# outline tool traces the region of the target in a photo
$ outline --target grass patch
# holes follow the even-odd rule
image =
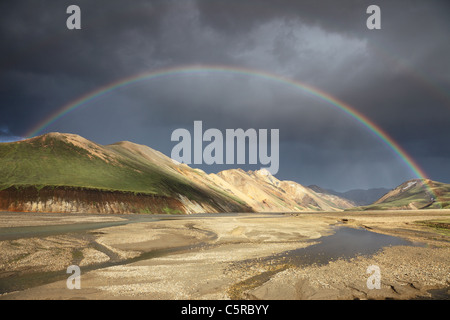
[[[139,213],[144,214],[152,214],[152,211],[148,208],[143,208],[145,209],[141,209],[140,208]]]
[[[164,213],[169,214],[183,214],[183,212],[182,212],[178,209],[173,209],[169,207],[164,207],[163,209]]]
[[[438,220],[433,220],[417,221],[414,223],[432,228],[438,233],[446,236],[450,236],[450,219],[436,219]]]

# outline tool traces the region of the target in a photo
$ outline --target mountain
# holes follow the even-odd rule
[[[329,189],[323,189],[315,185],[307,186],[316,192],[320,193],[336,195],[337,196],[352,201],[355,205],[360,206],[368,205],[373,203],[379,199],[384,195],[390,191],[390,189],[384,188],[359,189],[355,189],[344,192],[339,192]]]
[[[253,211],[245,203],[219,190],[194,183],[180,173],[180,170],[194,171],[184,165],[177,164],[163,154],[148,147],[128,142],[119,142],[105,147],[73,134],[50,133],[38,137],[17,142],[0,144],[0,199],[0,210],[25,211],[125,213],[134,212],[173,213]]]
[[[243,200],[252,207],[255,211],[262,212],[321,210],[324,211],[334,211],[353,207],[355,205],[348,200],[332,195],[319,194],[310,189],[292,181],[281,181],[273,176],[265,169],[245,172],[240,169],[231,169],[216,174],[230,186],[222,185],[229,192]]]
[[[434,208],[450,208],[450,184],[447,184],[426,179],[414,179],[405,182],[387,193],[371,205],[361,207],[360,209],[368,210],[399,209],[411,209]]]
[[[24,211],[107,213],[177,213],[280,211],[326,210],[340,210],[352,207],[353,204],[334,195],[319,194],[292,181],[279,181],[266,170],[244,172],[240,169],[223,171],[217,174],[207,174],[201,170],[191,168],[184,164],[179,164],[163,154],[146,146],[124,141],[105,146],[93,142],[74,134],[50,133],[35,138],[9,143],[0,143],[0,210]]]

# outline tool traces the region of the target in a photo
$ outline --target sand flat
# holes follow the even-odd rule
[[[39,239],[47,243],[46,262],[59,267],[75,262],[82,263],[82,288],[78,290],[67,290],[65,278],[14,292],[3,293],[1,299],[200,299],[353,299],[384,298],[405,299],[430,296],[429,290],[434,289],[446,290],[450,283],[450,237],[439,230],[417,223],[425,220],[450,219],[450,210],[418,210],[418,211],[301,213],[279,215],[259,214],[175,216],[169,220],[149,221],[138,221],[123,225],[66,235],[58,241],[48,242],[55,239]],[[358,256],[348,259],[344,258],[332,261],[325,265],[295,265],[287,259],[286,252],[314,245],[333,233],[333,225],[340,225],[398,236],[424,245],[419,247],[409,246],[397,246],[386,248],[368,257]],[[376,291],[368,290],[366,268],[371,264],[379,265],[383,275],[382,288]],[[20,273],[32,272],[33,263],[42,267],[43,263],[38,259],[22,261],[20,272],[14,269],[13,263],[3,265],[0,273],[21,277]],[[3,240],[2,260],[10,259],[11,254],[18,251],[14,244]],[[23,239],[20,246],[43,250],[36,243],[36,239]],[[30,225],[38,215],[25,214],[21,219],[22,226],[28,218]],[[70,256],[71,251],[76,250],[87,257]],[[63,248],[64,255],[54,254]],[[62,217],[58,223],[69,221]],[[54,243],[54,248],[48,247],[48,243]],[[16,255],[13,260],[21,261]]]

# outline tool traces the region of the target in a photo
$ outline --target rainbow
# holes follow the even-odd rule
[[[174,75],[211,72],[216,73],[222,73],[248,75],[265,79],[294,87],[314,96],[326,102],[344,112],[352,118],[360,123],[387,145],[411,170],[417,178],[424,179],[428,179],[426,174],[409,154],[380,127],[364,115],[344,102],[317,88],[311,86],[299,81],[257,70],[238,67],[240,68],[225,66],[186,66],[167,68],[131,76],[108,84],[86,94],[68,103],[46,118],[35,126],[24,135],[28,138],[36,136],[46,128],[68,114],[81,106],[89,103],[119,88],[131,85],[138,82]]]
[[[191,65],[166,68],[134,75],[108,84],[86,94],[68,103],[46,118],[35,126],[24,135],[28,138],[36,136],[46,128],[52,124],[76,109],[97,99],[108,94],[117,89],[125,87],[140,82],[174,75],[204,73],[222,73],[252,76],[276,82],[296,88],[322,100],[342,111],[365,127],[393,151],[408,167],[415,176],[420,179],[429,179],[424,171],[406,151],[386,132],[379,126],[363,114],[346,103],[319,89],[311,86],[300,81],[258,70],[239,67],[221,66]],[[431,194],[436,198],[432,189],[428,187]]]

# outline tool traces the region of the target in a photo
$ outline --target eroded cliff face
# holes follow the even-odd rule
[[[203,212],[230,212],[243,209],[241,208],[235,208],[232,204],[228,207],[212,203],[202,203],[187,199],[181,195],[179,199],[165,196],[142,194],[114,191],[106,191],[94,189],[77,188],[69,187],[45,187],[39,190],[33,187],[17,188],[11,187],[0,191],[0,210],[4,211],[31,212],[68,213],[97,213],[120,214],[142,213],[157,214],[185,214]]]

